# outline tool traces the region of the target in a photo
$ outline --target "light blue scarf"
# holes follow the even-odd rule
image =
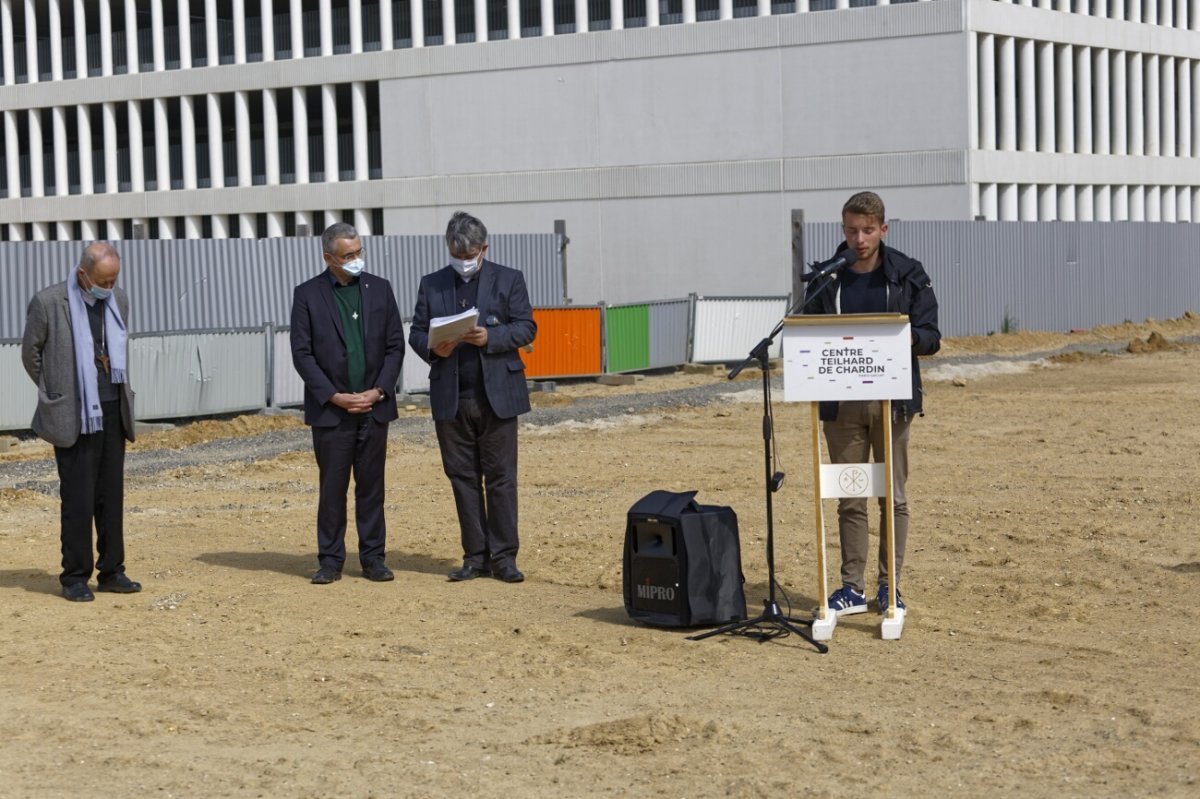
[[[81,434],[92,434],[103,430],[103,413],[100,405],[97,372],[95,366],[95,345],[88,317],[86,302],[76,273],[79,267],[73,266],[66,282],[76,364],[77,382],[81,392]],[[109,363],[111,381],[116,384],[127,383],[127,341],[126,326],[120,315],[115,296],[110,296],[105,303],[104,325],[106,346]]]

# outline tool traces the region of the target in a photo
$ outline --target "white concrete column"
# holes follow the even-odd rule
[[[362,0],[349,0],[350,49],[351,53],[363,53]]]
[[[1133,185],[1129,187],[1129,221],[1146,221],[1146,206],[1145,187],[1138,185]]]
[[[610,30],[617,30],[624,29],[624,9],[622,0],[610,0]],[[728,0],[721,0],[722,3]]]
[[[37,43],[36,7],[34,0],[25,0],[24,16],[25,22],[26,60],[27,82],[32,84],[40,80],[38,60],[38,46],[28,46],[30,42]]]
[[[474,12],[473,16],[476,42],[484,42],[488,41],[487,5],[487,0],[474,0]]]
[[[1096,187],[1094,193],[1094,221],[1112,221],[1112,194],[1110,186],[1105,185]]]
[[[247,62],[245,4],[244,0],[233,0],[232,8],[233,24],[234,64],[243,64]]]
[[[160,217],[158,220],[158,238],[161,240],[168,240],[175,239],[175,219],[172,217]]]
[[[521,39],[520,0],[506,0],[506,21],[507,35],[509,39]],[[547,4],[545,0],[540,3],[540,11],[544,13]]]
[[[262,91],[263,126],[265,161],[265,176],[267,185],[279,185],[281,181],[280,174],[279,139],[278,111],[276,90],[267,89]]]
[[[1038,188],[1036,184],[1019,184],[1018,189],[1018,219],[1021,221],[1037,221],[1038,217]]]
[[[1093,50],[1093,69],[1094,103],[1093,152],[1100,154],[1111,154],[1111,133],[1112,119],[1110,101],[1111,85],[1109,67],[1110,59],[1109,50],[1098,48]]]
[[[302,0],[290,0],[289,11],[291,50],[291,58],[299,59],[304,57],[303,27],[302,12]],[[422,3],[414,3],[413,6],[418,6]]]
[[[1189,0],[1188,5],[1188,30],[1195,31],[1200,30],[1200,0]],[[1193,213],[1192,222],[1200,222],[1200,215]],[[1195,197],[1200,193],[1193,192]]]
[[[1019,219],[1018,186],[1011,183],[999,184],[998,193],[998,214],[997,219],[1004,221],[1015,221]]]
[[[1190,61],[1188,68],[1191,74],[1190,80],[1191,88],[1189,94],[1192,98],[1191,105],[1191,130],[1193,131],[1191,141],[1191,157],[1200,157],[1200,59]],[[1200,218],[1193,221],[1200,222]]]
[[[168,100],[164,98],[154,98],[153,103],[154,109],[155,139],[154,144],[156,171],[156,183],[158,191],[171,191],[170,156],[170,139],[168,109]]]
[[[733,19],[733,0],[719,0],[718,8],[720,20],[726,20]],[[886,4],[886,0],[882,0],[881,4]],[[648,3],[654,1],[652,0],[648,0]]]
[[[203,232],[202,221],[201,217],[194,215],[184,216],[184,234],[186,239],[201,239]]]
[[[50,240],[49,227],[46,222],[33,222],[30,226],[32,230],[32,236],[31,240],[39,242]]]
[[[118,241],[123,240],[124,236],[123,225],[123,220],[115,218],[104,220],[105,228],[104,238],[109,241]]]
[[[1158,54],[1150,54],[1144,64],[1145,94],[1144,116],[1146,125],[1145,136],[1145,154],[1155,156],[1166,153],[1162,151],[1162,135],[1161,118],[1163,102],[1163,96],[1161,92],[1159,67],[1160,59]]]
[[[1164,221],[1162,217],[1161,194],[1160,187],[1156,186],[1148,186],[1144,188],[1145,204],[1145,221],[1156,222]]]
[[[1115,155],[1126,155],[1129,151],[1128,117],[1127,119],[1128,100],[1127,61],[1124,51],[1111,50],[1111,87],[1110,96],[1112,100],[1110,121],[1112,126],[1111,152]]]
[[[973,210],[973,215],[979,215],[988,220],[995,220],[999,218],[998,194],[997,183],[975,184],[975,189],[978,195],[976,206]]]
[[[281,212],[267,212],[267,236],[271,238],[283,237],[285,228],[284,221],[284,214]]]
[[[1011,37],[999,37],[999,83],[998,87],[999,97],[997,113],[999,125],[999,131],[997,139],[998,149],[1010,151],[1015,150],[1017,145],[1016,95],[1016,49],[1015,40]]]
[[[1159,0],[1146,0],[1143,9],[1143,21],[1149,25],[1159,25],[1158,4]]]
[[[1193,196],[1196,192],[1195,187],[1184,186],[1180,186],[1177,195],[1177,220],[1181,222],[1196,222],[1198,218],[1193,215]]]
[[[220,58],[217,21],[217,7],[216,0],[205,0],[206,55],[208,67],[220,65]]]
[[[85,6],[83,0],[73,0],[73,8],[76,72],[76,79],[86,78],[88,74],[87,34]]]
[[[1145,82],[1143,68],[1143,57],[1141,53],[1130,53],[1127,80],[1129,92],[1129,110],[1131,119],[1129,137],[1129,155],[1146,155],[1146,122],[1145,117],[1147,109],[1144,99]]]
[[[105,194],[116,194],[119,190],[116,106],[114,102],[104,102],[102,108],[104,157],[105,169]]]
[[[2,111],[4,120],[5,136],[4,158],[7,175],[8,190],[10,199],[22,197],[20,173],[20,149],[18,145],[18,134],[17,111]]]
[[[48,0],[49,24],[49,37],[51,53],[51,80],[56,81],[62,81],[63,75],[62,30],[60,0]]]
[[[145,192],[144,157],[144,142],[140,99],[126,102],[131,183],[131,192]]]
[[[575,0],[575,33],[589,32],[589,23],[588,0]],[[685,6],[689,0],[684,0]]]
[[[369,179],[369,162],[367,104],[367,91],[365,82],[355,82],[351,84],[353,153],[354,157],[354,180],[359,181],[365,181]]]
[[[215,214],[210,217],[211,221],[211,230],[213,239],[225,239],[230,237],[229,223],[228,216],[224,214]]]
[[[1130,217],[1129,210],[1129,193],[1128,186],[1124,185],[1121,185],[1112,187],[1112,221],[1129,221]]]
[[[220,95],[210,94],[207,96],[207,116],[209,156],[211,183],[211,188],[220,188],[225,186],[224,152],[222,137],[222,121]]]
[[[179,41],[180,65],[180,70],[187,70],[193,67],[192,59],[191,40],[190,0],[177,0],[178,37]]]
[[[307,226],[310,235],[318,234],[324,231],[317,229],[314,221],[312,212],[299,210],[295,212],[295,223],[298,228],[302,225]]]
[[[1038,189],[1038,221],[1053,221],[1058,219],[1057,198],[1057,186],[1054,184],[1039,184]]]
[[[1174,223],[1178,221],[1177,212],[1177,190],[1175,186],[1164,186],[1161,192],[1161,221]]]
[[[1058,219],[1062,221],[1076,221],[1076,190],[1074,186],[1058,184],[1058,197],[1057,201],[1058,209]]]
[[[1177,119],[1176,114],[1176,104],[1177,100],[1175,80],[1176,73],[1174,57],[1162,56],[1160,60],[1160,83],[1161,93],[1160,98],[1162,114],[1161,129],[1161,154],[1170,157],[1178,156],[1176,130]]]
[[[262,61],[275,61],[274,38],[274,9],[272,0],[260,0],[261,28],[261,39]],[[389,0],[381,0],[381,6],[390,6]]]
[[[1180,157],[1190,157],[1194,155],[1194,141],[1197,134],[1193,127],[1193,112],[1195,101],[1193,94],[1194,89],[1191,77],[1191,67],[1189,59],[1177,59],[1177,89],[1179,101],[1177,124],[1177,152]]]
[[[85,219],[81,221],[81,235],[83,241],[94,241],[99,239],[98,231],[99,227],[97,220]]]
[[[1142,0],[1126,0],[1126,19],[1131,22],[1138,23],[1142,23]]]
[[[328,56],[333,54],[332,19],[331,0],[319,0],[320,52],[321,56]]]
[[[293,131],[295,184],[305,184],[310,182],[308,140],[308,117],[306,91],[304,87],[294,87],[292,91],[293,107]]]
[[[1057,151],[1061,153],[1072,153],[1076,151],[1075,130],[1075,91],[1073,46],[1068,44],[1055,46],[1057,86],[1056,90],[1058,110],[1057,119]],[[1063,205],[1060,201],[1060,212]]]
[[[194,97],[185,95],[180,98],[181,140],[182,179],[184,190],[194,190],[198,187],[197,170],[196,126],[195,121]]]
[[[163,0],[151,0],[152,61],[154,71],[164,71],[166,67],[165,60],[164,23]]]
[[[1094,187],[1090,185],[1078,186],[1076,190],[1075,211],[1077,220],[1082,221],[1094,221]]]
[[[321,87],[322,102],[322,136],[324,148],[324,182],[338,182],[340,178],[340,166],[338,160],[338,118],[336,100],[336,88],[331,85],[325,85]]]
[[[25,240],[25,228],[24,224],[14,222],[9,225],[9,241],[14,242],[21,242]]]
[[[393,50],[395,45],[394,38],[394,24],[392,3],[387,0],[381,0],[379,5],[380,13],[380,28],[381,50],[388,51]]]
[[[555,34],[555,17],[554,4],[553,0],[541,0],[540,9],[540,27],[542,36],[551,36]],[[652,11],[654,20],[653,24],[657,25],[658,13],[657,3],[653,0],[647,4],[647,13],[648,17],[647,24],[650,25],[650,17]],[[515,4],[519,5],[519,0],[510,0]]]
[[[455,45],[457,37],[455,10],[453,0],[445,0],[441,3],[443,30],[443,45]]]
[[[59,106],[51,108],[51,115],[53,134],[53,145],[55,176],[55,196],[65,196],[70,194],[68,166],[68,154],[66,120],[66,109]]]
[[[16,83],[15,63],[13,47],[7,45],[0,49],[0,64],[3,68],[0,72],[0,82],[4,85],[12,85]],[[15,41],[12,16],[12,0],[0,0],[0,42],[11,42]]]
[[[1176,19],[1176,12],[1174,0],[1161,0],[1162,4],[1162,17],[1163,25],[1169,27],[1180,27]],[[1186,7],[1187,0],[1181,0],[1180,6]]]
[[[1109,0],[1108,18],[1116,20],[1124,20],[1126,16],[1126,0]]]
[[[251,144],[251,126],[248,95],[246,91],[236,91],[234,95],[236,153],[237,165],[237,176],[236,185],[240,187],[253,186],[252,171]]]
[[[1018,133],[1019,137],[1018,146],[1021,151],[1033,151],[1037,149],[1036,128],[1038,82],[1036,72],[1036,54],[1034,42],[1028,39],[1021,39],[1017,41],[1019,101],[1020,107]]]
[[[425,36],[424,19],[424,11],[422,2],[410,2],[410,25],[412,33],[412,48],[418,48],[424,47]]]
[[[77,142],[79,160],[80,182],[80,193],[84,195],[91,195],[95,192],[93,161],[93,139],[91,125],[90,106],[84,104],[76,106]]]
[[[648,0],[646,4],[647,22],[647,27],[656,27],[660,26],[660,10],[658,0]],[[770,0],[758,0],[759,4],[759,16],[769,16]],[[768,9],[766,14],[762,13],[762,8],[765,3]]]
[[[44,164],[44,144],[43,140],[40,109],[31,109],[26,112],[28,140],[29,145],[30,183],[32,197],[41,197],[45,195]]]
[[[57,241],[70,241],[73,237],[73,226],[71,222],[61,221],[53,223],[53,236],[52,240]]]
[[[125,0],[125,20],[127,67],[127,74],[135,74],[140,72],[140,62],[138,46],[138,36],[136,6],[136,0]]]
[[[978,149],[995,150],[997,145],[997,91],[1002,89],[997,83],[995,66],[996,62],[995,45],[995,38],[993,34],[977,33],[978,49],[978,62],[979,122]],[[989,220],[996,217],[988,215]]]
[[[1037,93],[1038,109],[1037,117],[1038,125],[1038,151],[1043,152],[1054,152],[1056,147],[1056,115],[1058,109],[1055,88],[1055,46],[1053,42],[1036,42],[1038,62],[1038,89]]]
[[[695,0],[683,0],[683,20],[685,24],[694,24],[696,21],[696,7]],[[839,7],[848,7],[848,0],[837,0]]]
[[[100,36],[101,58],[101,76],[109,76],[113,74],[113,64],[112,41],[113,36],[110,0],[98,0],[100,7]]]
[[[256,215],[252,213],[242,213],[237,215],[238,231],[238,237],[252,239],[257,237],[257,232]]]
[[[1191,191],[1191,221],[1194,223],[1200,222],[1200,188],[1193,188]]]
[[[1094,151],[1093,132],[1093,97],[1092,48],[1084,46],[1075,46],[1075,81],[1074,88],[1076,92],[1075,107],[1075,152],[1089,154]]]
[[[371,222],[371,215],[368,209],[354,209],[354,226],[357,232],[362,236],[372,235]]]

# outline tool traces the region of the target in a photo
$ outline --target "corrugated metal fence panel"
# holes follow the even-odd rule
[[[531,353],[520,352],[526,366],[526,377],[541,378],[596,375],[602,372],[601,308],[597,306],[574,306],[572,307],[534,308],[533,313],[538,329]]]
[[[648,368],[650,363],[649,322],[649,307],[644,304],[605,307],[604,341],[606,355],[605,372],[621,372]]]
[[[273,328],[271,346],[273,347],[271,404],[278,407],[295,406],[302,405],[304,386],[301,378],[294,368],[290,343],[290,329]]]
[[[0,343],[0,430],[24,430],[29,428],[37,403],[37,391],[35,385],[28,377],[21,362],[21,346],[19,342]]]
[[[685,299],[649,303],[649,368],[657,368],[677,365],[688,362],[688,343],[691,332],[689,323],[690,301]]]
[[[696,362],[729,362],[742,360],[747,357],[756,344],[769,335],[788,310],[788,297],[738,298],[697,298],[695,306],[694,339],[692,360]],[[781,337],[776,339],[770,357],[780,357],[782,344]]]
[[[427,393],[430,387],[429,374],[429,366],[407,343],[411,328],[411,322],[404,322],[404,334],[406,345],[406,350],[402,367],[401,382],[402,390],[406,393]]]
[[[131,297],[130,329],[134,332],[162,332],[288,325],[294,286],[325,269],[318,237],[258,239],[132,240],[114,242],[122,258],[121,284]],[[83,249],[80,242],[0,242],[0,338],[20,338],[28,301],[39,289],[65,279]],[[412,316],[420,277],[446,265],[445,241],[441,235],[365,236],[363,241],[368,270],[391,281],[402,317]],[[561,236],[554,234],[498,234],[490,237],[489,257],[523,272],[533,304],[552,305],[562,301]]]
[[[890,223],[886,243],[921,261],[930,275],[939,300],[940,326],[944,336],[980,335],[1003,330],[1005,320],[1020,330],[1065,330],[1157,318],[1170,318],[1200,308],[1200,271],[1194,267],[1195,253],[1200,251],[1200,224],[1132,222],[1060,222],[918,221],[895,220]],[[806,260],[815,261],[830,258],[843,237],[839,223],[812,223],[805,226]]]
[[[256,330],[243,332],[137,336],[130,339],[130,366],[133,386],[137,394],[135,410],[139,419],[161,419],[252,410],[264,408],[266,395],[266,352],[263,331]]]

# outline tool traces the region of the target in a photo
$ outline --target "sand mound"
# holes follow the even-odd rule
[[[664,745],[681,743],[690,740],[714,740],[720,738],[720,729],[716,722],[685,718],[677,715],[652,714],[564,729],[533,739],[533,743],[555,744],[571,748],[584,747],[605,749],[624,754],[651,752]]]
[[[1126,346],[1126,351],[1133,354],[1141,354],[1165,351],[1173,348],[1173,345],[1163,336],[1157,332],[1152,332],[1146,340],[1134,339]]]

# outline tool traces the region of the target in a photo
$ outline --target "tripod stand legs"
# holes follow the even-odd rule
[[[764,611],[756,618],[731,623],[695,636],[690,636],[688,640],[702,640],[722,633],[738,633],[754,637],[755,633],[751,632],[754,628],[774,626],[777,631],[763,630],[757,634],[761,643],[782,634],[792,633],[810,643],[821,653],[829,651],[826,645],[817,641],[806,631],[802,629],[801,625],[811,626],[812,622],[805,620],[794,619],[783,614],[774,599],[765,599],[764,604]]]

